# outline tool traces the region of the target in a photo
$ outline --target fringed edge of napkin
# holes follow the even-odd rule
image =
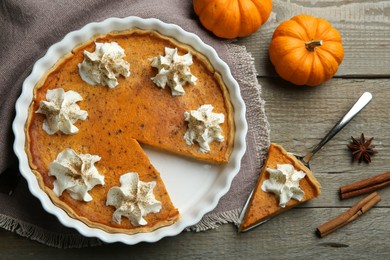
[[[77,248],[97,246],[104,243],[98,239],[85,237],[79,234],[66,234],[54,232],[49,231],[34,225],[26,223],[2,214],[0,214],[0,226],[6,230],[13,232],[19,235],[52,247],[61,248]]]
[[[255,143],[256,158],[264,158],[266,151],[263,145],[269,143],[269,127],[268,122],[265,117],[264,108],[264,102],[261,98],[261,87],[257,81],[256,72],[254,64],[254,59],[250,53],[248,53],[245,47],[230,43],[225,44],[229,54],[229,63],[234,64],[236,77],[235,77],[239,83],[248,85],[246,89],[241,91],[248,91],[250,96],[254,99],[258,101],[259,108],[263,116],[263,121],[257,119],[253,120],[247,118],[249,129],[265,129],[265,135],[259,135]],[[58,248],[78,248],[96,246],[104,244],[100,239],[85,237],[79,234],[68,234],[53,232],[25,222],[0,214],[0,227],[13,232],[21,236],[26,237],[46,245]],[[239,216],[242,209],[234,209],[221,212],[211,213],[206,214],[199,223],[186,229],[188,231],[204,231],[216,228],[222,224],[232,223],[239,226]],[[239,65],[236,61],[240,61]]]
[[[234,75],[240,86],[245,84],[245,89],[241,88],[241,93],[246,93],[246,97],[257,102],[246,102],[247,110],[248,111],[252,110],[255,105],[255,109],[260,112],[261,116],[259,117],[253,116],[249,117],[247,114],[248,131],[257,131],[260,129],[264,130],[262,134],[255,135],[254,148],[255,153],[253,156],[259,160],[259,168],[261,167],[261,163],[265,157],[270,143],[270,129],[268,121],[266,117],[264,107],[265,103],[261,96],[261,86],[257,80],[257,73],[255,67],[253,56],[247,50],[245,46],[242,46],[228,42],[226,46],[229,56],[229,65],[234,67]],[[238,227],[240,223],[239,219],[242,208],[239,208],[221,212],[212,212],[205,215],[200,222],[185,229],[188,231],[194,231],[198,232],[216,228],[222,224],[232,223]],[[250,105],[252,109],[247,109]]]
[[[214,229],[218,227],[222,224],[233,223],[236,225],[240,224],[239,223],[238,219],[239,219],[240,212],[239,208],[234,210],[217,213],[210,213],[205,215],[199,223],[193,226],[186,228],[186,231],[193,231],[197,232],[211,230],[209,229]]]

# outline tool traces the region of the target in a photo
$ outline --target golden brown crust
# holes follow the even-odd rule
[[[89,218],[84,216],[80,216],[75,210],[62,200],[56,196],[52,189],[48,188],[43,182],[41,174],[33,169],[33,172],[36,176],[40,187],[44,190],[54,204],[59,207],[65,210],[68,215],[72,218],[80,220],[90,227],[100,229],[105,231],[109,233],[122,233],[131,235],[133,234],[150,232],[162,227],[171,225],[178,221],[180,217],[179,210],[172,208],[170,216],[162,220],[155,222],[151,225],[143,226],[132,227],[131,229],[127,228],[113,227],[103,224],[89,220]]]
[[[172,225],[180,219],[180,215],[178,211],[173,211],[172,216],[161,221],[155,223],[151,226],[141,226],[135,227],[131,229],[112,227],[99,223],[91,221],[86,217],[81,216],[78,214],[70,207],[60,199],[54,194],[53,190],[44,185],[40,173],[34,170],[33,172],[36,176],[40,187],[44,190],[54,204],[60,208],[64,209],[68,215],[72,218],[80,220],[88,226],[93,228],[97,228],[105,231],[109,233],[122,233],[131,235],[138,233],[144,233],[153,231],[161,227]]]
[[[137,29],[132,29],[124,31],[120,31],[109,33],[112,35],[126,35],[135,33],[136,34],[148,34],[168,41],[173,43],[173,45],[183,49],[189,52],[200,60],[202,64],[206,66],[209,71],[213,73],[214,77],[217,81],[219,86],[221,89],[226,112],[225,117],[228,127],[228,132],[225,137],[226,139],[227,146],[225,154],[219,158],[210,159],[206,157],[200,157],[194,154],[189,155],[201,160],[205,160],[214,163],[224,163],[228,162],[230,156],[233,149],[234,143],[235,126],[234,121],[234,110],[231,101],[229,91],[222,78],[221,74],[215,70],[210,61],[206,56],[195,49],[191,46],[180,42],[170,37],[165,36],[156,31],[145,30]],[[91,42],[96,40],[100,35],[96,35],[93,39],[90,40]]]
[[[319,196],[320,194],[321,185],[310,170],[300,161],[296,159],[296,157],[286,152],[284,148],[278,144],[272,143],[269,148],[267,158],[261,170],[257,183],[243,219],[239,227],[239,231],[245,230],[277,215],[295,206]],[[302,200],[298,201],[293,199],[288,202],[285,208],[280,207],[278,198],[272,193],[263,191],[261,187],[264,181],[269,178],[269,173],[265,170],[268,168],[276,168],[277,164],[292,164],[296,170],[300,170],[306,173],[306,176],[300,182],[300,187],[304,192],[305,194]]]
[[[190,46],[180,43],[173,39],[164,36],[154,31],[144,31],[137,29],[118,32],[105,35],[97,35],[87,42],[78,46],[73,49],[72,53],[63,58],[46,74],[45,79],[55,73],[61,65],[71,59],[74,60],[81,57],[84,49],[92,49],[94,41],[115,40],[121,44],[127,52],[131,52],[131,46],[126,46],[126,42],[121,42],[121,36],[136,35],[134,36],[144,35],[152,37],[158,37],[162,43],[176,47],[182,52],[191,52],[194,58],[194,63],[190,68],[197,73],[198,81],[196,85],[186,87],[186,95],[179,97],[172,97],[169,90],[161,90],[153,85],[149,78],[154,75],[147,76],[148,83],[144,81],[134,82],[132,75],[128,79],[120,78],[122,89],[131,85],[143,85],[142,89],[152,85],[154,86],[148,92],[136,89],[128,89],[128,93],[142,94],[143,95],[135,98],[139,100],[150,100],[149,95],[156,95],[161,103],[160,108],[166,108],[175,109],[177,113],[171,112],[170,117],[165,113],[163,117],[166,122],[158,122],[150,120],[153,114],[163,110],[153,104],[145,104],[149,105],[145,111],[143,116],[145,120],[149,120],[149,122],[137,122],[150,127],[150,129],[132,129],[139,131],[134,133],[133,137],[142,143],[148,144],[167,151],[197,159],[219,164],[228,162],[231,153],[234,145],[234,135],[235,131],[233,106],[232,106],[228,89],[224,83],[219,73],[215,71],[207,58]],[[206,103],[209,103],[215,107],[214,112],[225,114],[225,122],[222,126],[225,141],[221,143],[215,142],[210,144],[211,150],[208,154],[200,151],[198,144],[188,146],[182,137],[186,129],[186,123],[174,125],[183,121],[183,115],[185,111],[193,110]],[[41,100],[43,96],[37,97],[37,91],[41,88],[53,88],[45,85],[46,80],[41,80],[37,85],[34,91],[34,100]],[[80,79],[73,79],[74,84],[71,88],[77,91],[87,86],[91,87]],[[146,60],[150,72],[154,73],[156,72],[150,65],[148,59],[150,56],[143,54],[136,57],[142,56],[143,62]],[[130,61],[131,71],[140,61],[139,59],[134,62]],[[209,88],[203,86],[202,78],[210,84]],[[163,54],[161,48],[153,53]],[[159,132],[152,128],[159,124]],[[128,53],[126,58],[131,59],[133,55]],[[154,135],[139,133],[147,131]],[[169,137],[173,132],[177,137]],[[158,140],[151,140],[156,137],[159,133]],[[172,125],[171,127],[163,125],[164,123]],[[136,111],[134,105],[130,110]],[[88,91],[89,94],[95,94],[91,91]],[[80,87],[75,89],[77,83]],[[140,106],[146,105],[139,102]],[[69,72],[75,74],[74,70]],[[145,73],[145,71],[139,73]]]
[[[40,172],[36,170],[36,166],[31,164],[32,171],[36,176],[39,186],[49,197],[55,205],[63,209],[71,217],[80,220],[90,227],[101,229],[109,233],[122,233],[131,235],[142,232],[150,232],[158,228],[173,224],[181,218],[179,212],[174,206],[171,201],[164,185],[157,171],[150,163],[146,155],[136,141],[132,140],[133,144],[128,147],[136,151],[137,156],[132,156],[132,160],[134,164],[138,163],[142,166],[141,169],[135,165],[129,171],[135,170],[140,174],[140,178],[146,181],[155,181],[157,184],[157,189],[161,191],[154,192],[157,199],[163,204],[163,209],[154,216],[163,215],[156,220],[149,215],[144,218],[149,222],[146,226],[132,226],[129,220],[123,218],[120,225],[109,221],[115,209],[109,206],[105,206],[106,199],[105,195],[111,187],[120,185],[114,181],[119,179],[121,172],[112,172],[112,175],[105,174],[105,186],[96,186],[90,193],[94,199],[92,202],[79,202],[72,199],[65,191],[59,198],[53,191],[51,186],[49,187],[45,182]],[[90,210],[89,212],[78,211],[78,204]],[[98,166],[99,171],[104,172],[106,167],[100,165]],[[106,223],[98,223],[102,221],[101,213],[106,217]],[[90,218],[93,214],[97,221],[91,221]],[[29,157],[32,155],[27,151]],[[101,192],[95,192],[99,190]]]
[[[227,146],[226,152],[225,154],[225,158],[224,158],[226,162],[228,161],[233,149],[234,143],[235,130],[234,117],[234,110],[230,99],[230,95],[228,90],[222,79],[221,75],[217,72],[214,72],[214,76],[222,87],[224,88],[222,88],[225,104],[226,111],[226,115],[225,120],[227,121],[229,132],[226,138]]]
[[[76,46],[71,52],[60,59],[42,78],[36,85],[34,89],[34,97],[29,109],[29,113],[25,128],[26,136],[26,150],[30,166],[37,178],[39,185],[49,196],[55,205],[62,208],[73,218],[79,219],[91,227],[99,228],[111,233],[119,233],[133,234],[141,232],[150,232],[160,227],[172,224],[179,219],[179,212],[172,204],[158,172],[150,163],[146,155],[135,139],[150,145],[196,159],[217,163],[226,163],[233,149],[234,135],[234,127],[233,110],[228,90],[219,73],[215,71],[206,57],[191,47],[164,36],[154,31],[133,30],[117,32],[106,35],[97,35],[87,42]],[[150,38],[157,42],[160,55],[162,45],[177,46],[180,52],[190,51],[194,57],[195,73],[201,73],[197,77],[208,81],[212,78],[210,89],[203,90],[199,87],[187,87],[184,98],[171,97],[170,90],[162,90],[156,87],[150,87],[150,74],[154,69],[138,69],[142,66],[130,61],[131,75],[129,79],[119,78],[120,84],[113,90],[99,86],[90,86],[81,80],[77,73],[77,64],[82,61],[82,52],[86,49],[91,51],[95,41],[109,41],[113,40],[124,41],[127,58],[131,59],[132,55],[131,42],[122,39],[135,36],[140,41]],[[215,112],[224,112],[226,120],[223,127],[225,139],[222,145],[215,142],[210,145],[216,152],[208,154],[201,153],[197,146],[181,146],[176,149],[164,144],[164,134],[159,135],[159,131],[152,131],[162,127],[157,121],[153,121],[151,115],[156,116],[156,112],[145,113],[140,116],[134,111],[137,107],[130,107],[128,102],[134,103],[138,99],[140,104],[152,109],[155,102],[144,89],[148,87],[150,92],[160,101],[173,102],[172,106],[182,114],[184,108],[179,108],[183,100],[191,105],[204,101],[216,105]],[[120,175],[130,171],[138,171],[142,181],[158,181],[154,194],[166,203],[163,212],[144,217],[150,223],[146,226],[133,227],[128,220],[123,218],[121,226],[107,219],[108,211],[110,219],[114,209],[104,205],[104,196],[110,187],[118,185]],[[97,163],[98,170],[105,175],[106,184],[102,186],[96,186],[90,193],[94,200],[95,205],[74,201],[65,191],[62,196],[58,197],[52,191],[54,178],[48,175],[48,164],[55,159],[58,153],[69,147],[80,153],[99,154],[103,159]],[[49,136],[42,130],[43,116],[35,113],[47,90],[62,87],[66,91],[71,89],[82,94],[84,100],[79,103],[80,108],[89,112],[87,121],[80,121],[75,124],[80,130],[78,134],[69,136],[59,133]],[[182,122],[169,138],[169,142],[184,132]],[[139,123],[126,122],[125,120],[139,116]],[[126,113],[126,117],[115,117],[122,108]],[[144,77],[148,79],[136,81],[131,77]],[[101,214],[90,210],[96,208],[103,210]],[[218,96],[217,101],[203,95]],[[101,118],[101,114],[108,114],[111,118]],[[152,142],[150,137],[156,137],[158,141]],[[108,102],[111,98],[115,100],[114,104]],[[124,105],[119,108],[115,107],[118,103]],[[147,128],[154,123],[156,128]],[[133,53],[136,57],[140,57],[140,53]],[[145,59],[151,58],[145,54]],[[148,135],[153,132],[156,136]],[[167,120],[163,123],[172,123]],[[216,91],[217,85],[220,92]],[[136,128],[142,125],[142,129]],[[172,116],[171,121],[176,117]],[[114,95],[115,91],[119,93]]]

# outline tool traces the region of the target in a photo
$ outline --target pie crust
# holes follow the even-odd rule
[[[195,159],[219,164],[228,162],[233,146],[234,131],[233,110],[227,89],[219,73],[215,71],[207,58],[191,47],[156,32],[136,29],[101,35],[97,35],[85,43],[75,47],[72,52],[60,59],[42,78],[34,88],[34,97],[29,109],[29,114],[25,129],[27,138],[25,150],[28,156],[30,166],[37,178],[40,186],[55,204],[63,209],[72,217],[82,221],[91,227],[96,227],[111,233],[121,233],[134,234],[140,232],[150,232],[160,227],[172,224],[179,219],[179,212],[173,205],[158,171],[153,167],[139,143],[145,144],[154,148]],[[90,192],[94,200],[88,203],[73,200],[65,191],[59,198],[52,192],[54,177],[48,176],[48,166],[64,148],[71,148],[78,153],[98,154],[102,159],[94,165],[105,177],[105,186],[95,186]],[[119,176],[128,172],[138,172],[142,181],[156,181],[155,196],[164,205],[159,213],[152,213],[144,217],[149,223],[145,226],[132,226],[129,220],[123,217],[120,226],[111,220],[114,207],[105,206],[106,195],[111,186],[119,186]],[[83,50],[94,51],[95,42],[117,42],[125,51],[125,60],[129,62],[131,74],[128,78],[118,77],[119,85],[112,89],[101,86],[92,86],[84,82],[79,75],[77,66],[83,59]],[[73,90],[79,93],[84,99],[78,103],[81,109],[88,111],[88,118],[84,121],[75,122],[80,131],[74,135],[66,135],[59,133],[48,135],[42,128],[44,115],[35,113],[41,100],[45,100],[47,89],[62,88],[66,91]],[[185,85],[185,96],[172,96],[169,88],[162,89],[154,85],[151,79],[158,70],[151,67],[149,59],[164,54],[164,47],[178,48],[180,56],[190,51],[194,57],[191,71],[198,79],[195,86]],[[190,146],[185,143],[184,136],[187,127],[183,112],[196,109],[203,104],[210,104],[214,106],[213,112],[225,114],[225,121],[221,126],[225,139],[222,143],[214,142],[210,144],[211,152],[202,154],[197,144]]]
[[[310,169],[303,165],[303,163],[296,159],[296,157],[286,152],[286,150],[281,146],[271,142],[266,160],[261,170],[255,189],[248,205],[243,219],[239,227],[239,231],[244,231],[287,210],[307,201],[319,196],[320,192],[321,186]],[[276,169],[277,164],[290,164],[294,166],[295,170],[305,172],[306,176],[299,182],[300,188],[304,191],[305,195],[301,201],[299,201],[292,199],[288,202],[284,208],[279,206],[279,199],[272,193],[263,191],[261,187],[264,181],[268,179],[270,174],[265,170],[268,168]]]

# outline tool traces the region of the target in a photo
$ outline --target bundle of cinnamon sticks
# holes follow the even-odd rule
[[[375,191],[386,186],[390,185],[390,172],[386,172],[381,174],[356,182],[340,187],[340,197],[341,199],[345,199],[349,198],[363,194]]]
[[[340,187],[340,198],[345,199],[360,195],[371,192],[374,192],[369,195],[351,207],[348,211],[325,223],[318,227],[317,231],[321,238],[351,222],[366,212],[371,208],[377,204],[381,199],[381,198],[375,191],[386,186],[390,185],[390,172],[386,172],[366,179],[356,182]]]
[[[368,196],[361,200],[353,206],[346,212],[327,222],[323,224],[317,228],[317,232],[321,238],[353,221],[366,212],[380,201],[382,199],[375,191]]]

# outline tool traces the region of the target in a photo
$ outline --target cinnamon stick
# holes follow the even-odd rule
[[[386,172],[381,174],[356,182],[340,187],[340,197],[341,199],[345,199],[349,198],[370,192],[377,190],[386,186],[390,185],[390,172]]]
[[[323,237],[353,221],[366,212],[380,201],[381,197],[375,192],[374,192],[369,195],[354,205],[346,212],[327,222],[321,225],[317,229],[317,233],[322,237]]]

